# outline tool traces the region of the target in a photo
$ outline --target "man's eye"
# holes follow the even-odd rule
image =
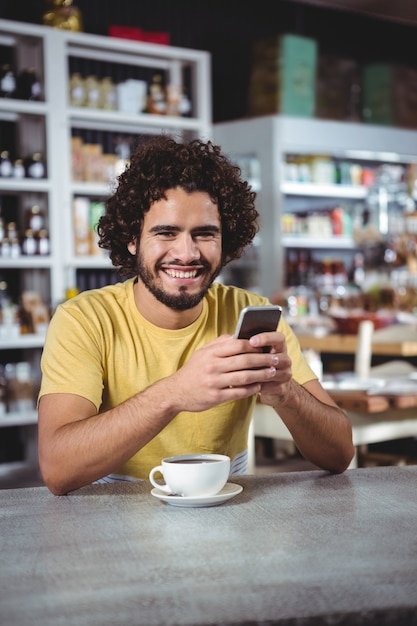
[[[157,233],[158,236],[164,238],[173,238],[175,235],[176,234],[170,231],[161,231]]]
[[[205,232],[197,233],[196,232],[195,237],[201,239],[207,240],[208,239],[212,239],[215,237],[215,233],[213,232],[203,231]]]

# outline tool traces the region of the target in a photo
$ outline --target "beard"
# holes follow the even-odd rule
[[[163,288],[158,285],[155,276],[142,260],[138,255],[137,272],[138,276],[148,290],[159,302],[176,311],[183,311],[191,309],[200,303],[207,293],[209,288],[222,269],[220,265],[212,272],[205,286],[199,292],[191,294],[187,292],[187,286],[180,287],[179,292],[175,294],[167,293]],[[211,269],[210,265],[202,263],[207,270]],[[155,270],[158,270],[158,266],[156,266]],[[201,266],[201,262],[198,264]]]

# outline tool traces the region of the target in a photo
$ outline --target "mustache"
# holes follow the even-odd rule
[[[196,267],[205,269],[210,271],[211,267],[211,264],[204,260],[192,261],[188,263],[184,263],[179,260],[174,259],[168,262],[165,261],[157,263],[155,267],[160,270],[163,266],[171,264],[180,267]]]

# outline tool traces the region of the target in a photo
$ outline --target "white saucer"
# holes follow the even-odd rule
[[[198,497],[191,497],[170,495],[156,488],[152,489],[151,494],[155,497],[173,506],[184,507],[208,507],[220,505],[242,492],[243,487],[239,485],[231,483],[227,483],[223,489],[217,494],[212,496]]]

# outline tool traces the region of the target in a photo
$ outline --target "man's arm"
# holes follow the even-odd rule
[[[134,455],[154,437],[181,411],[201,412],[228,401],[249,397],[260,390],[259,380],[264,382],[276,374],[272,363],[276,357],[264,353],[241,354],[241,341],[224,336],[205,345],[194,353],[188,362],[170,377],[163,378],[119,405],[105,412],[98,414],[92,402],[74,393],[52,393],[41,396],[39,403],[39,461],[44,482],[54,494],[60,495],[90,483],[114,471]]]
[[[335,403],[317,380],[312,380],[302,386],[292,380],[289,387],[285,402],[275,404],[274,408],[291,433],[295,443],[301,454],[310,462],[324,469],[338,473],[343,472],[348,466],[354,454],[354,447],[352,443],[352,432],[351,425],[346,415]]]
[[[325,391],[318,383],[309,382],[304,389],[292,380],[291,362],[285,352],[277,353],[285,347],[285,339],[281,333],[263,333],[263,345],[277,344],[277,352],[265,353],[256,346],[251,347],[248,341],[222,336],[195,351],[187,363],[171,376],[161,379],[116,407],[99,414],[90,401],[75,394],[46,394],[39,401],[39,460],[44,481],[53,493],[62,494],[85,485],[110,473],[130,458],[153,438],[181,411],[201,412],[226,402],[242,399],[261,392],[261,402],[274,406],[291,431],[297,444],[308,459],[331,471],[344,471],[353,455],[350,425],[344,413],[336,407]]]
[[[317,379],[313,379],[300,386],[294,379],[292,373],[292,362],[287,353],[285,338],[281,333],[270,334],[266,333],[251,338],[250,343],[255,346],[272,345],[272,353],[278,354],[278,362],[275,375],[272,380],[262,384],[259,398],[261,403],[272,406],[288,428],[298,448],[306,459],[324,469],[335,472],[342,472],[347,468],[355,453],[352,441],[352,429],[348,417],[337,405]]]
[[[90,401],[78,395],[61,393],[47,394],[40,399],[38,413],[38,449],[40,469],[45,483],[55,495],[61,495],[90,483],[110,473],[125,462],[154,437],[175,416],[175,409],[162,402],[157,382],[153,386],[116,407],[103,413],[97,414],[95,407]]]

